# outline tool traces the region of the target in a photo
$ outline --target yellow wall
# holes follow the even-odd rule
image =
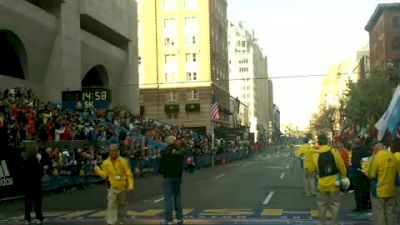
[[[139,48],[139,54],[142,58],[142,62],[144,67],[144,73],[140,82],[140,88],[144,89],[157,87],[156,83],[160,84],[159,88],[168,88],[211,86],[210,57],[210,38],[209,5],[209,1],[201,0],[197,0],[198,8],[190,10],[184,8],[184,0],[177,0],[176,9],[172,11],[164,11],[163,0],[139,0],[139,18],[142,36],[138,37],[142,45]],[[197,18],[198,28],[197,44],[193,47],[189,47],[185,45],[184,26],[185,22],[185,18],[190,16]],[[177,26],[177,43],[174,49],[169,48],[164,46],[164,19],[175,18]],[[164,71],[165,54],[177,54],[178,65],[177,80],[175,83],[166,83]],[[185,71],[186,53],[196,53],[198,62],[197,81],[187,82]],[[158,59],[158,72],[156,65]],[[157,6],[155,9],[155,2],[157,2]],[[158,41],[156,44],[156,35]],[[158,81],[156,75],[158,73]]]

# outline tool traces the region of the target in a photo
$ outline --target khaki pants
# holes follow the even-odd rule
[[[329,192],[322,192],[318,191],[316,194],[316,198],[317,204],[319,208],[319,217],[320,225],[326,225],[326,213],[328,209],[331,212],[332,216],[332,225],[338,225],[338,216],[340,204],[339,201],[340,196],[340,192],[339,191]]]
[[[376,225],[392,225],[393,223],[393,215],[395,204],[395,199],[394,197],[388,198],[379,198],[373,197],[371,194],[371,200],[373,219],[373,224]]]
[[[126,195],[127,195],[126,191],[122,190],[116,190],[112,188],[111,187],[108,191],[107,200],[108,201],[107,208],[107,224],[116,224],[118,220],[119,221],[124,222],[126,216],[127,210],[127,204]]]
[[[400,224],[400,187],[396,187],[395,203],[395,213],[397,221],[397,224]]]
[[[316,189],[315,178],[313,174],[309,172],[305,169],[304,168],[302,173],[303,177],[303,182],[305,194],[309,195],[314,194]]]

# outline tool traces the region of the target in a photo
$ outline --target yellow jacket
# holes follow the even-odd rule
[[[300,146],[299,146],[296,152],[295,156],[301,160],[302,160],[302,162],[303,168],[309,172],[313,172],[315,170],[313,160],[313,154],[315,153],[315,149],[310,145],[308,144],[304,144]]]
[[[322,145],[315,151],[318,153],[323,153],[328,151],[331,150],[336,162],[337,167],[339,171],[339,174],[337,175],[332,175],[320,178],[318,178],[318,183],[317,187],[319,191],[324,192],[340,191],[338,190],[340,189],[335,183],[338,178],[338,175],[341,177],[345,177],[347,173],[345,165],[343,160],[338,150],[328,145]],[[318,164],[319,154],[314,154],[313,156],[314,160],[313,161],[315,169],[314,170],[315,173],[318,173]]]
[[[394,155],[386,150],[379,150],[373,157],[370,163],[368,172],[368,176],[371,180],[371,192],[373,196],[380,198],[384,198],[393,197],[395,194],[395,183],[396,175],[398,171],[398,167],[396,164],[396,159]]]
[[[104,179],[108,179],[109,182],[111,187],[118,190],[133,190],[134,188],[134,183],[132,173],[130,168],[128,165],[126,160],[119,156],[116,160],[112,161],[108,158],[102,163],[101,168],[97,166],[95,166],[95,173],[99,176]]]
[[[394,156],[396,160],[397,170],[396,181],[395,183],[396,187],[400,187],[400,173],[399,175],[400,169],[400,152],[395,152],[397,153],[393,153]]]

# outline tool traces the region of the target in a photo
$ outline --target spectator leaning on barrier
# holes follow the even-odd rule
[[[126,160],[119,156],[118,149],[118,145],[112,143],[109,147],[109,158],[102,163],[101,168],[95,165],[95,173],[104,179],[108,179],[110,186],[108,190],[107,201],[108,199],[107,214],[107,224],[113,225],[118,222],[123,224],[126,216],[127,210],[127,200],[126,202],[127,195],[127,191],[131,192],[134,188],[134,183],[132,173],[130,169]]]
[[[172,211],[174,207],[175,209],[176,217],[178,225],[182,225],[183,223],[182,207],[181,200],[181,190],[182,166],[184,157],[182,151],[178,147],[176,143],[176,136],[170,136],[166,139],[168,140],[168,145],[161,155],[160,164],[160,172],[164,177],[164,181],[163,185],[164,189],[165,209],[165,224],[171,225],[173,219],[172,215]]]
[[[394,155],[385,149],[385,146],[381,143],[376,143],[373,148],[373,154],[372,158],[368,167],[368,171],[362,171],[371,179],[371,201],[372,207],[373,221],[375,225],[393,225],[393,215],[395,204],[395,198],[394,198],[396,190],[395,185],[396,174],[397,174],[400,166],[396,165],[396,160]]]
[[[336,183],[338,179],[341,179],[342,177],[346,177],[346,169],[342,158],[338,150],[328,145],[328,140],[326,134],[319,134],[318,137],[318,141],[319,147],[314,155],[314,167],[317,174],[318,179],[316,199],[319,210],[319,219],[321,225],[326,225],[326,211],[330,209],[332,216],[332,225],[338,225],[338,216],[340,204],[339,200],[340,196],[339,187]]]

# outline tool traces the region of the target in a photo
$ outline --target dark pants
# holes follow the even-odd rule
[[[181,193],[181,178],[177,178],[165,177],[163,186],[164,190],[165,210],[165,220],[169,222],[172,222],[173,218],[172,214],[173,208],[175,208],[176,218],[178,222],[182,222],[182,214]]]
[[[355,175],[354,195],[356,204],[356,208],[361,209],[368,209],[371,207],[370,194],[370,186],[368,178],[364,176],[364,175],[357,171]]]
[[[32,210],[32,205],[34,205],[35,215],[36,213],[36,219],[37,219],[42,221],[44,217],[43,218],[42,209],[42,191],[40,190],[30,190],[26,192],[25,199],[25,215],[24,219],[27,220],[31,220],[31,218],[30,214]]]

